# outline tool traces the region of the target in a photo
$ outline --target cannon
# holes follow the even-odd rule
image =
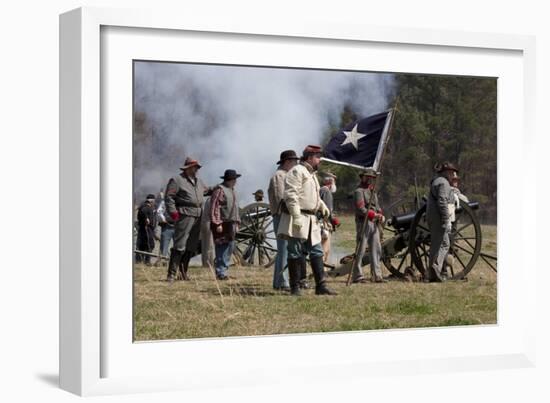
[[[268,267],[273,263],[277,252],[276,239],[276,235],[274,231],[272,214],[268,204],[259,202],[247,205],[240,210],[241,225],[236,235],[235,247],[234,254],[239,260],[242,265],[254,265]]]
[[[385,235],[382,240],[382,262],[394,278],[403,278],[417,274],[424,275],[429,267],[430,245],[430,233],[426,218],[426,203],[401,203],[390,209],[390,213],[382,232]],[[449,279],[457,280],[465,278],[472,269],[480,256],[496,271],[496,268],[488,262],[497,258],[481,252],[482,236],[479,220],[474,212],[479,209],[479,202],[466,202],[462,200],[455,213],[456,219],[452,226],[452,231],[450,237],[451,244],[448,257],[446,261]],[[340,260],[341,266],[331,271],[336,275],[341,275],[349,272],[354,255],[348,255]],[[362,265],[370,264],[368,252],[363,256]],[[388,233],[393,236],[387,237]]]

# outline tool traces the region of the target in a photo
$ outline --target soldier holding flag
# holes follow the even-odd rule
[[[347,283],[349,285],[353,275],[353,282],[365,282],[362,271],[361,265],[366,246],[369,246],[372,281],[377,282],[385,282],[382,276],[380,267],[381,251],[379,223],[384,221],[375,191],[376,181],[382,162],[385,150],[391,131],[395,107],[384,112],[369,116],[352,123],[333,136],[327,145],[324,160],[343,165],[358,168],[364,171],[360,174],[361,182],[355,193],[357,244],[352,266]]]

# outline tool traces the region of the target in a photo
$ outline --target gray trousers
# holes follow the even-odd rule
[[[445,260],[450,248],[450,242],[449,231],[443,228],[441,224],[435,223],[430,226],[431,245],[430,246],[430,257],[428,271],[427,275],[429,280],[434,280],[434,274],[437,279],[441,280],[441,274],[444,266]]]
[[[373,278],[382,278],[382,274],[380,264],[382,250],[381,246],[379,228],[375,222],[368,220],[365,226],[363,238],[361,240],[361,227],[363,223],[363,220],[356,220],[356,242],[360,243],[357,256],[354,263],[352,275],[353,279],[358,279],[363,277],[362,262],[366,247],[368,246],[369,250],[370,260],[371,274]]]
[[[173,248],[179,251],[186,251],[194,253],[197,251],[200,235],[200,217],[194,217],[184,216],[174,225],[175,229],[173,239]]]

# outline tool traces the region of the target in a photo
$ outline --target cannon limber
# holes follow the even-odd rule
[[[428,270],[431,243],[430,238],[430,231],[426,219],[426,204],[410,203],[399,202],[391,208],[382,232],[385,235],[382,240],[382,262],[394,278],[405,278],[409,276],[423,275]],[[496,257],[481,252],[482,236],[480,224],[475,212],[480,207],[478,202],[466,202],[461,199],[460,204],[455,213],[456,219],[452,226],[449,255],[446,261],[449,279],[457,280],[464,279],[473,268],[480,257],[487,262],[490,267],[496,271],[496,267],[490,261],[496,261]],[[340,260],[340,265],[329,272],[334,275],[341,275],[349,273],[353,259],[353,255],[348,255]],[[369,264],[369,254],[365,253],[361,264],[364,266]]]

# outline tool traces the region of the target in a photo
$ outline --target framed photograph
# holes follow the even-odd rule
[[[82,395],[254,385],[293,380],[297,373],[320,382],[357,374],[407,374],[415,371],[432,372],[531,367],[534,359],[534,285],[527,281],[536,268],[533,255],[527,253],[529,229],[527,203],[523,190],[534,187],[534,179],[521,174],[533,154],[534,39],[525,36],[380,28],[306,21],[302,24],[261,21],[238,24],[164,13],[97,9],[73,10],[60,16],[60,205],[60,382],[63,389]]]

